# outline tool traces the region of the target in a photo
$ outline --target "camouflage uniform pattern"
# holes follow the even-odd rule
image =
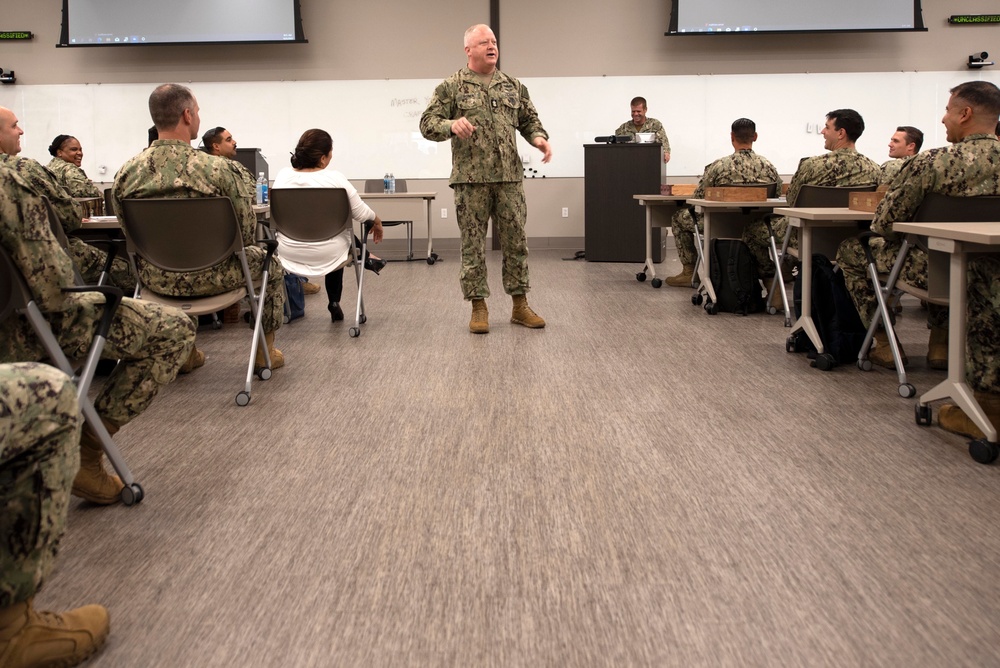
[[[891,184],[897,175],[898,175],[906,161],[906,158],[898,158],[896,159],[892,159],[882,164],[880,168],[879,186]]]
[[[69,377],[56,369],[38,363],[0,364],[0,508],[0,609],[32,598],[52,570],[66,522],[71,486],[79,466],[80,417],[75,388]]]
[[[665,132],[665,129],[662,123],[656,119],[647,117],[645,122],[641,128],[637,128],[631,120],[628,121],[619,126],[614,133],[616,136],[627,135],[634,138],[637,133],[655,133],[656,137],[656,141],[660,143],[664,152],[669,153],[671,152],[669,140]]]
[[[265,251],[255,243],[257,221],[252,209],[254,193],[243,180],[236,161],[209,155],[180,140],[155,140],[151,146],[125,163],[116,176],[112,192],[114,214],[122,221],[121,200],[128,198],[152,198],[225,196],[232,201],[241,228],[247,260],[252,276],[258,280],[262,274]],[[239,258],[233,257],[224,263],[198,272],[167,272],[139,261],[138,269],[143,285],[154,292],[171,296],[204,296],[217,294],[246,285]],[[266,332],[274,331],[281,327],[284,301],[283,271],[279,262],[271,262],[261,327]]]
[[[81,228],[83,213],[82,207],[60,183],[57,176],[50,170],[34,160],[10,155],[0,154],[0,164],[18,172],[31,186],[35,193],[47,197],[59,221],[68,237],[68,252],[85,283],[96,284],[107,258],[107,254],[102,250],[85,242],[72,234]],[[134,289],[136,281],[129,264],[124,258],[116,258],[112,265],[111,282],[130,295]],[[60,160],[64,164],[75,166]]]
[[[84,357],[102,315],[104,297],[98,293],[63,294],[61,288],[74,286],[72,262],[52,233],[41,196],[17,173],[0,164],[0,242],[21,272],[63,351],[72,359]],[[146,408],[162,386],[172,381],[182,363],[187,359],[194,341],[194,328],[188,317],[179,310],[126,298],[121,303],[112,322],[103,357],[122,360],[98,394],[94,405],[101,416],[118,426],[127,423]],[[26,320],[20,315],[12,315],[0,324],[0,362],[38,361],[45,357],[44,349]]]
[[[726,185],[750,183],[777,183],[777,193],[781,191],[782,181],[775,168],[766,158],[757,154],[751,149],[741,149],[710,164],[706,167],[692,198],[699,199],[704,197],[706,188]],[[702,214],[692,213],[688,208],[682,208],[672,216],[672,228],[679,259],[684,266],[693,266],[697,259],[694,243],[694,226],[697,222],[699,232],[703,231]]]
[[[462,235],[462,263],[460,282],[465,299],[484,298],[489,295],[485,257],[485,235],[488,221],[492,217],[501,238],[503,254],[503,285],[508,294],[526,294],[529,289],[527,258],[528,252],[525,234],[526,209],[523,188],[523,168],[517,148],[515,130],[529,142],[538,137],[548,138],[526,88],[516,79],[496,70],[489,84],[484,84],[478,74],[465,67],[438,85],[420,120],[420,131],[425,138],[432,141],[451,140],[453,166],[450,183],[455,192],[457,221]],[[451,122],[463,116],[477,129],[467,141],[451,134]]]
[[[977,134],[949,146],[926,151],[909,159],[876,209],[871,229],[886,238],[871,240],[870,246],[880,272],[888,272],[895,263],[903,237],[891,231],[893,222],[912,220],[925,196],[931,193],[962,197],[986,195],[1000,195],[1000,143],[995,135]],[[869,325],[877,307],[875,293],[868,280],[866,259],[857,239],[848,239],[838,248],[837,261],[844,274],[846,285],[864,323]],[[926,288],[927,254],[919,249],[912,249],[900,274],[900,279],[919,288]],[[929,304],[928,320],[932,327],[947,328],[947,308]]]
[[[968,302],[966,376],[969,384],[974,390],[994,394],[1000,394],[1000,259],[996,256],[984,256],[970,260],[968,274]]]
[[[794,206],[798,195],[803,185],[831,186],[857,186],[878,184],[880,176],[880,166],[852,148],[844,148],[821,155],[802,159],[797,170],[792,179],[786,197],[789,206]],[[748,225],[743,237],[762,267],[770,267],[771,271],[765,275],[774,274],[773,262],[770,260],[768,250],[769,245],[766,225],[761,223],[757,225]],[[772,225],[780,248],[789,224],[787,218],[783,216],[773,220]],[[797,240],[793,237],[790,243],[792,247]]]
[[[83,169],[56,156],[50,162],[47,167],[56,178],[57,182],[74,198],[103,198],[103,194],[87,176]]]
[[[233,166],[243,182],[245,190],[252,193],[252,202],[256,202],[256,194],[257,176],[253,174],[241,163],[235,160],[232,160]]]

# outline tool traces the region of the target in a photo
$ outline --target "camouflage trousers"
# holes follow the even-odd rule
[[[745,227],[741,238],[747,245],[757,262],[760,275],[764,277],[772,277],[776,272],[775,266],[770,254],[770,237],[767,226],[762,218],[758,217],[748,223]],[[788,226],[787,220],[784,216],[772,220],[771,224],[776,238],[776,246],[780,251]]]
[[[968,272],[967,335],[966,375],[970,386],[975,390],[1000,395],[1000,258],[994,255],[975,258],[970,262]]]
[[[856,238],[850,238],[841,243],[837,252],[836,260],[844,275],[846,286],[865,326],[869,326],[878,308],[874,288],[869,281],[867,260],[860,243]],[[899,280],[921,289],[927,289],[927,253],[918,248],[911,247],[906,260],[899,275]],[[879,274],[889,273],[896,261],[902,242],[881,238],[870,238],[869,243]],[[928,322],[931,327],[947,329],[948,309],[940,305],[928,304]]]
[[[75,388],[68,376],[49,366],[34,363],[0,364],[0,610],[33,597],[52,569],[66,522],[71,486],[79,466],[80,417]]]
[[[234,256],[223,263],[202,271],[189,273],[165,272],[140,262],[139,269],[143,285],[155,293],[170,296],[208,296],[247,286],[240,260]],[[283,320],[284,296],[284,272],[280,262],[272,258],[269,268],[269,275],[263,311],[262,329],[266,334],[275,331],[281,327]],[[258,245],[244,247],[251,276],[255,281],[261,279],[266,251]]]
[[[504,291],[510,295],[523,295],[529,292],[529,275],[527,261],[528,251],[525,234],[526,206],[522,182],[471,184],[454,184],[457,222],[461,233],[462,259],[460,274],[460,283],[465,299],[486,298],[490,295],[487,279],[487,269],[485,255],[486,233],[491,217],[498,232],[503,255],[502,276]]]
[[[698,231],[703,233],[703,225],[702,216],[694,213],[688,208],[682,208],[673,214],[671,221],[671,227],[679,260],[683,267],[692,267],[696,264],[698,255],[695,246],[694,228],[697,222]]]
[[[162,386],[173,381],[180,367],[189,355],[194,342],[195,329],[190,319],[178,309],[127,298],[118,307],[112,323],[102,357],[121,360],[98,394],[95,404],[96,411],[105,419],[121,427],[146,409]],[[63,310],[46,316],[59,345],[70,359],[84,357],[100,321],[103,310],[104,297],[97,293],[81,293],[66,296]],[[36,361],[45,358],[44,348],[23,316],[12,316],[0,325],[0,362]]]
[[[89,244],[78,238],[69,237],[69,254],[75,266],[86,284],[96,285],[107,258],[107,253],[103,250]],[[112,264],[110,275],[110,284],[122,289],[126,297],[134,294],[136,279],[128,261],[121,257],[116,257]]]

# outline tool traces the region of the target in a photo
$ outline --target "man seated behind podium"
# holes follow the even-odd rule
[[[262,275],[265,252],[255,241],[256,219],[252,209],[254,193],[240,177],[235,161],[211,156],[192,147],[190,141],[198,137],[200,119],[197,101],[189,89],[177,84],[164,84],[155,89],[149,99],[149,109],[159,137],[145,150],[125,163],[116,176],[112,192],[115,216],[122,222],[122,200],[133,198],[204,197],[223,196],[231,199],[242,230],[243,242],[251,274],[257,279]],[[175,296],[204,296],[218,294],[246,285],[239,259],[232,257],[224,263],[198,272],[185,274],[164,271],[140,262],[138,269],[143,284],[156,293]],[[268,345],[273,369],[280,368],[284,362],[282,353],[274,348],[274,332],[281,327],[284,303],[283,272],[279,262],[272,262],[270,268],[266,298],[262,313],[262,326]],[[204,363],[204,354],[194,348],[185,367],[190,370]],[[264,365],[263,351],[258,351],[257,364]]]
[[[664,164],[669,162],[671,153],[669,141],[662,123],[656,119],[646,117],[647,105],[645,98],[641,97],[634,97],[630,103],[631,111],[631,120],[621,124],[615,132],[615,136],[629,136],[634,138],[637,133],[655,133],[656,141],[660,143],[662,147]]]
[[[994,133],[1000,111],[1000,89],[990,82],[972,81],[953,87],[942,121],[946,128],[946,137],[951,145],[926,151],[908,160],[877,207],[871,229],[885,237],[871,240],[870,244],[879,272],[888,272],[896,261],[903,237],[892,232],[893,222],[912,220],[925,197],[931,193],[960,197],[1000,195],[1000,143]],[[847,288],[865,325],[869,326],[877,308],[875,293],[868,280],[866,259],[857,238],[843,241],[838,250],[837,261],[843,272]],[[927,362],[931,368],[947,369],[948,317],[947,308],[928,304],[930,335]],[[918,248],[912,248],[899,276],[901,280],[920,288],[927,288],[927,253]],[[875,335],[876,346],[868,355],[873,363],[889,368],[895,367],[886,332],[881,329]]]
[[[233,166],[251,192],[255,192],[257,179],[244,165],[237,160],[237,143],[230,132],[223,127],[219,126],[207,131],[202,137],[203,148],[208,154],[233,161]]]
[[[758,138],[755,123],[748,118],[739,118],[732,123],[730,139],[735,152],[717,160],[706,167],[692,198],[703,198],[708,187],[750,183],[777,184],[776,192],[781,193],[782,180],[771,162],[753,151],[753,144]],[[690,287],[697,258],[694,240],[694,226],[697,222],[699,231],[703,230],[701,214],[694,213],[688,208],[683,208],[673,215],[672,228],[679,260],[682,266],[681,274],[666,278],[666,285],[681,287]]]
[[[0,163],[14,170],[31,183],[36,193],[47,198],[60,224],[68,236],[68,252],[78,272],[86,283],[95,285],[107,260],[107,254],[102,250],[71,234],[81,228],[83,213],[81,205],[73,200],[71,195],[59,182],[55,174],[35,160],[18,156],[21,150],[20,138],[23,134],[23,129],[19,127],[17,118],[11,110],[0,106]],[[136,282],[128,262],[123,258],[116,258],[112,265],[110,279],[112,284],[120,288],[127,294],[132,294]]]
[[[882,164],[880,170],[880,187],[890,184],[908,159],[919,152],[923,141],[923,132],[913,126],[899,126],[891,137],[888,145],[890,160]]]
[[[852,109],[838,109],[828,113],[821,133],[824,139],[824,147],[829,153],[802,159],[791,181],[786,197],[789,208],[795,206],[803,185],[846,187],[851,186],[870,186],[878,183],[880,174],[879,165],[856,150],[855,144],[866,127],[860,114]],[[758,261],[763,276],[773,275],[774,267],[769,255],[769,235],[764,223],[746,226],[743,237]],[[782,216],[773,220],[772,224],[779,246],[783,240],[788,226],[787,218]]]

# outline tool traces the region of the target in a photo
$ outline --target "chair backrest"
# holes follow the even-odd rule
[[[104,191],[105,211],[105,215],[115,215],[113,204],[112,192],[112,188],[106,188]]]
[[[743,183],[725,184],[724,187],[735,188],[755,188],[766,187],[766,198],[772,198],[776,197],[778,184],[774,182],[768,183],[760,182],[762,183]]]
[[[969,197],[947,196],[936,193],[930,193],[922,201],[914,217],[914,222],[1000,222],[1000,196],[977,196]]]
[[[69,248],[68,238],[48,197],[43,196],[42,200],[46,209],[47,217],[51,230],[56,239],[63,250],[68,252]]]
[[[378,193],[383,192],[384,186],[383,181],[379,179],[367,179],[365,182],[365,188],[364,192],[369,193]],[[396,179],[395,184],[395,193],[407,193],[406,179]]]
[[[352,213],[347,191],[343,188],[277,188],[269,191],[270,199],[270,215],[276,230],[286,237],[302,242],[315,242],[328,240],[340,234],[348,227],[352,225]]]
[[[225,197],[205,197],[201,198],[173,198],[127,199],[122,201],[124,227],[128,251],[164,271],[181,272],[200,271],[217,265],[243,250],[242,233],[231,200]]]
[[[23,281],[19,270],[5,249],[0,246],[0,323],[4,322],[16,309],[23,308],[26,303]]]
[[[847,207],[849,203],[849,193],[854,192],[872,192],[876,190],[878,184],[847,186],[832,186],[802,185],[794,204],[795,207],[829,208],[838,207]]]

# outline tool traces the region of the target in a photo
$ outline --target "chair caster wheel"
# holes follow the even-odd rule
[[[250,392],[242,391],[236,395],[236,404],[241,407],[246,406],[250,403],[251,397]]]
[[[712,302],[706,302],[704,306],[705,311],[710,315],[716,315],[718,312],[718,307],[716,303]]]
[[[871,360],[866,358],[867,359],[858,359],[857,364],[858,368],[863,371],[871,371],[873,367]]]
[[[823,371],[828,371],[833,369],[838,364],[832,354],[824,353],[817,355],[815,362],[816,367]]]
[[[792,327],[792,322],[790,318],[785,318],[784,323],[784,327],[788,328]]]
[[[905,383],[898,386],[898,391],[901,397],[906,398],[910,398],[914,397],[916,393],[916,389],[913,385],[909,383]]]
[[[787,337],[785,346],[786,352],[790,353],[794,353],[796,346],[797,338],[794,334]]]
[[[144,496],[143,488],[137,483],[132,483],[132,484],[124,487],[120,493],[120,497],[124,505],[131,506],[141,502]]]
[[[693,305],[698,306],[703,303],[703,295],[699,293],[692,296],[691,299]]]
[[[263,367],[258,369],[256,373],[257,376],[260,380],[265,381],[270,379],[272,375],[272,369],[268,367]]]
[[[427,261],[428,266],[429,265],[434,265],[438,258],[438,254],[434,253],[432,253],[428,256]]]
[[[359,327],[351,327],[349,330],[349,335],[351,338],[355,338],[359,336],[361,332]]]
[[[636,274],[636,280],[639,282],[643,282],[645,281],[647,276],[646,276],[645,272],[640,272]]]
[[[983,464],[989,464],[995,462],[1000,454],[1000,445],[981,439],[969,441],[969,455],[977,462]]]
[[[363,324],[367,322],[367,318],[366,315],[362,314],[361,316],[360,314],[359,321],[362,325]]]
[[[932,411],[930,405],[922,405],[918,403],[915,406],[915,420],[918,425],[923,426],[930,426],[932,421]]]
[[[662,280],[658,278],[654,278],[651,282],[652,287],[657,289],[661,288],[663,284]]]
[[[774,315],[778,313],[778,309],[772,306],[768,306],[767,309],[767,313],[771,315]]]
[[[212,324],[212,329],[215,330],[219,330],[222,328],[223,324],[220,320],[214,320]]]

